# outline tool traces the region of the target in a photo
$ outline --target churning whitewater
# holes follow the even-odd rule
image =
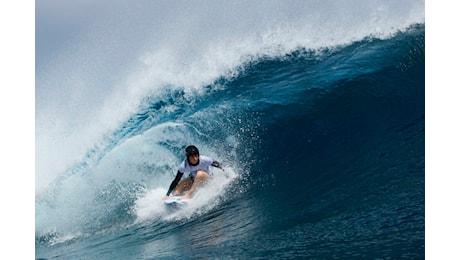
[[[144,1],[134,3],[36,2],[36,148],[35,245],[37,259],[122,259],[201,258],[424,258],[425,98],[425,1],[350,1],[334,1],[194,2]],[[199,147],[201,153],[222,162],[224,170],[213,168],[211,182],[198,190],[187,209],[170,211],[161,202],[190,143]]]

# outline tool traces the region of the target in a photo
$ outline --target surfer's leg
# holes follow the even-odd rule
[[[201,184],[206,182],[209,176],[207,172],[205,171],[199,170],[201,171],[198,171],[195,177],[190,189],[183,197],[185,199],[189,199],[192,194],[199,186]]]
[[[178,183],[177,187],[173,190],[172,195],[177,196],[181,194],[183,192],[188,190],[192,187],[192,183],[193,183],[191,178],[189,176]]]

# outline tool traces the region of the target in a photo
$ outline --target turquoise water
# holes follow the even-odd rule
[[[133,43],[140,52],[124,46],[131,41],[121,39],[102,49],[93,44],[106,38],[118,38],[109,34],[114,25],[96,20],[100,38],[80,30],[88,41],[83,43],[73,38],[53,42],[64,52],[45,49],[37,52],[36,100],[37,170],[35,223],[36,259],[155,259],[192,258],[267,259],[396,258],[423,259],[425,255],[425,182],[425,29],[423,21],[415,19],[410,27],[393,17],[380,21],[383,34],[349,32],[350,40],[342,43],[336,36],[357,24],[339,26],[330,33],[318,33],[316,40],[307,35],[290,37],[259,21],[253,25],[263,39],[261,44],[252,43],[244,26],[254,20],[237,14],[228,17],[236,26],[233,32],[217,32],[213,29],[192,30],[205,39],[193,47],[176,43],[166,46],[165,28],[185,42],[188,38],[155,11],[166,24],[155,28],[158,36],[145,34],[154,48],[145,43]],[[212,183],[199,191],[190,207],[177,211],[168,211],[161,202],[188,144],[196,144],[202,153],[223,162],[225,171],[214,170]],[[317,3],[318,11],[293,12],[307,9],[300,2],[286,2],[286,12],[292,15],[286,26],[296,32],[309,32],[305,19],[315,23],[321,15],[332,17],[339,12]],[[138,12],[130,22],[139,26],[148,13],[132,6],[127,12]],[[213,45],[211,34],[240,48],[224,50],[221,44]],[[229,28],[212,14],[219,7],[211,6],[204,18],[214,17],[219,28]],[[123,63],[129,69],[123,75],[120,63],[137,57],[141,65]],[[128,28],[119,28],[134,40],[143,38]],[[190,6],[186,15],[196,18],[200,12]],[[280,33],[273,39],[262,35],[268,31]],[[279,19],[268,7],[260,7],[259,12],[267,12]],[[108,11],[121,15],[117,4]],[[101,64],[88,63],[95,54]],[[404,29],[393,31],[394,24],[401,24]],[[363,26],[360,30],[373,30],[374,26]],[[80,56],[72,56],[70,49],[76,50]],[[409,5],[404,7],[416,12],[416,7]],[[116,61],[112,67],[103,67],[112,61]],[[349,5],[349,13],[358,10]],[[291,46],[285,39],[297,42]],[[231,42],[237,36],[241,37],[238,42]],[[44,57],[54,57],[53,63]]]

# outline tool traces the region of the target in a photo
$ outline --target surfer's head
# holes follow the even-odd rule
[[[187,158],[188,157],[194,155],[199,155],[199,151],[197,147],[193,145],[188,145],[190,146],[187,146],[185,150]]]
[[[185,150],[188,163],[191,165],[197,165],[199,162],[199,151],[197,147],[193,145],[188,145]]]

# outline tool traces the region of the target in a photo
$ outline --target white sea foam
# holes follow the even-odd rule
[[[208,184],[203,186],[194,193],[194,195],[187,205],[180,208],[172,210],[163,204],[162,198],[166,192],[166,188],[155,188],[139,193],[134,205],[133,210],[136,217],[136,223],[162,220],[163,221],[168,221],[182,219],[186,219],[198,214],[204,213],[213,208],[221,202],[227,196],[225,192],[230,183],[236,179],[238,175],[234,172],[232,168],[228,167],[225,172],[215,169],[211,179]]]
[[[103,152],[109,135],[138,110],[144,97],[157,95],[160,101],[166,88],[183,90],[186,96],[200,95],[204,91],[203,87],[220,77],[232,77],[244,63],[265,56],[279,56],[299,48],[314,49],[345,44],[369,36],[386,37],[415,23],[425,23],[424,1],[344,1],[231,1],[225,2],[207,1],[195,2],[149,1],[133,3],[107,1],[95,4],[90,1],[36,2],[36,195],[36,229],[49,230],[53,226],[73,227],[76,223],[68,223],[69,218],[82,225],[92,216],[85,216],[83,212],[97,207],[90,205],[97,188],[113,180],[117,183],[145,179],[151,190],[136,199],[137,217],[141,219],[154,217],[158,209],[151,205],[173,177],[170,171],[159,172],[155,177],[156,184],[149,182],[145,172],[133,170],[136,165],[149,165],[149,161],[156,156],[166,169],[175,167],[177,159],[174,153],[154,144],[160,137],[186,144],[192,141],[199,145],[206,146],[187,134],[187,126],[179,126],[175,136],[165,137],[163,125],[117,146],[95,165],[90,165],[85,173],[95,175],[90,178],[77,175],[64,180],[57,185],[52,183],[76,163],[80,163],[88,152],[100,146]],[[176,109],[172,103],[167,109],[172,112]],[[199,206],[209,203],[203,200]]]

